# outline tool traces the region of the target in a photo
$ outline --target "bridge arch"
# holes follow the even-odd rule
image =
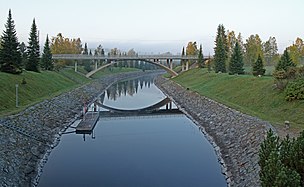
[[[105,109],[107,109],[114,112],[121,113],[147,113],[159,110],[159,108],[160,108],[172,102],[170,98],[167,97],[157,103],[154,104],[150,106],[144,108],[136,109],[120,109],[108,106],[103,104],[104,103],[98,102],[93,102],[97,105]]]
[[[169,73],[174,77],[178,75],[178,73],[177,73],[173,70],[166,66],[160,63],[156,62],[155,62],[152,60],[142,59],[141,61],[147,62],[155,65],[159,67],[160,67],[165,70]],[[86,77],[90,77],[99,71],[113,65],[118,63],[119,62],[126,62],[126,60],[116,60],[104,65],[86,74]]]
[[[178,75],[179,74],[172,69],[160,63],[152,61],[153,60],[142,60],[144,61],[158,66],[162,68],[172,75],[174,77]]]
[[[102,69],[106,68],[107,67],[120,61],[133,60],[145,61],[146,62],[157,65],[158,66],[165,70],[173,76],[177,76],[179,74],[170,68],[160,63],[159,64],[159,60],[167,60],[167,63],[172,63],[172,60],[180,60],[188,62],[188,60],[198,60],[198,56],[196,55],[192,56],[170,55],[149,55],[127,56],[95,56],[79,54],[53,54],[51,59],[57,60],[61,59],[62,60],[106,60],[111,61],[114,63],[107,64],[95,69],[87,74],[86,76],[89,77],[91,76]],[[204,60],[212,58],[211,56],[204,56],[203,58]],[[77,71],[77,64],[75,61],[75,71]],[[182,62],[182,66],[184,65]],[[188,68],[185,69],[188,70]]]

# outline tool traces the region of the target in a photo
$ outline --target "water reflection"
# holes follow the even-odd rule
[[[134,186],[213,186],[217,187],[227,186],[223,176],[213,148],[200,131],[196,125],[182,114],[171,114],[172,110],[178,111],[177,107],[153,84],[153,77],[133,80],[118,83],[109,88],[99,99],[99,103],[109,107],[105,109],[95,106],[96,110],[101,112],[99,120],[91,134],[80,134],[70,133],[62,136],[60,144],[53,150],[45,167],[39,186]],[[142,112],[129,112],[148,108],[152,109]],[[94,104],[89,109],[94,112]]]
[[[114,83],[110,88],[106,90],[106,92],[108,99],[113,100],[115,101],[117,98],[122,96],[122,95],[126,96],[127,95],[132,96],[137,93],[139,88],[142,90],[145,87],[150,88],[151,84],[155,84],[153,82],[153,78],[150,76],[145,76],[147,77],[142,77],[137,79],[133,79],[125,81]]]

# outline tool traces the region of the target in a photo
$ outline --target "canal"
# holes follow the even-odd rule
[[[69,128],[62,136],[60,142],[52,151],[44,167],[38,186],[42,187],[65,186],[159,186],[206,186],[219,187],[226,186],[225,178],[222,174],[217,157],[213,148],[196,125],[182,113],[178,112],[174,103],[166,101],[166,96],[153,83],[154,77],[149,76],[115,83],[97,100],[108,109],[97,107],[100,112],[100,117],[92,134],[76,134],[74,128]],[[76,122],[71,126],[77,126]],[[90,111],[95,107],[91,106]]]

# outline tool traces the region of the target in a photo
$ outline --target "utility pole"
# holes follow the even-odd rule
[[[14,85],[16,86],[16,107],[18,108],[19,107],[18,104],[18,98],[19,100],[18,95],[18,84]]]

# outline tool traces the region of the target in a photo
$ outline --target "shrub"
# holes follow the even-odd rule
[[[303,185],[303,177],[304,179],[303,171],[304,157],[303,153],[304,149],[304,132],[300,133],[302,134],[298,139],[294,139],[290,141],[289,137],[287,137],[281,141],[271,130],[267,133],[267,137],[261,145],[259,153],[259,164],[261,169],[259,174],[262,186],[267,187],[278,186],[276,187],[294,186],[296,187]]]
[[[286,75],[287,79],[291,80],[296,78],[298,75],[298,69],[295,67],[289,67],[287,70]]]
[[[54,67],[55,71],[59,71],[65,67],[66,65],[65,66],[64,62],[60,61],[56,63],[55,63]]]
[[[23,78],[21,84],[25,85],[26,84],[27,84],[26,80],[27,79]]]
[[[304,66],[300,67],[298,69],[298,75],[300,78],[304,78]]]
[[[285,98],[287,101],[298,100],[303,100],[304,98],[304,79],[298,79],[289,83],[288,84],[285,90]]]
[[[283,70],[279,70],[281,71],[274,71],[273,76],[275,79],[275,83],[277,88],[281,90],[284,90],[287,84],[288,84],[287,73]]]
[[[279,70],[281,71],[274,71],[273,73],[273,77],[276,79],[287,79],[287,75],[285,71],[283,70]]]

